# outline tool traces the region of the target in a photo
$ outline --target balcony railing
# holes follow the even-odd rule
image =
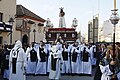
[[[30,28],[26,28],[20,27],[16,27],[16,31],[17,30],[24,32],[30,32],[31,31]]]
[[[13,31],[12,30],[12,25],[8,24],[9,23],[0,22],[0,31],[9,32]]]

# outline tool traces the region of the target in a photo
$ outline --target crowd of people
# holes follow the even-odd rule
[[[113,53],[113,48],[111,44],[88,44],[75,42],[71,44],[66,43],[59,39],[56,39],[56,41],[52,43],[51,43],[40,41],[40,43],[33,43],[30,45],[22,45],[21,41],[17,40],[14,46],[10,45],[0,46],[0,63],[1,73],[3,76],[5,80],[25,80],[26,76],[26,74],[35,75],[44,75],[48,74],[50,80],[55,79],[60,79],[61,74],[66,75],[73,75],[71,76],[85,74],[92,75],[92,70],[96,65],[96,72],[94,78],[94,80],[110,80],[113,78],[118,78],[115,80],[120,80],[120,72],[119,74],[120,68],[120,53],[119,55],[120,49],[119,44],[116,44],[115,59],[115,60],[112,59]]]
[[[98,60],[98,64],[96,65],[97,67],[96,68],[96,72],[94,78],[94,80],[120,80],[120,43],[115,43],[115,49],[113,48],[113,44],[106,44],[102,45],[101,44],[102,48],[99,47],[101,45],[96,45],[98,46],[98,49],[97,52],[98,50],[97,54],[101,54],[101,56]]]
[[[26,53],[26,54],[28,58],[26,70],[27,75],[28,74],[36,74],[34,75],[41,74],[45,74],[50,73],[49,76],[50,79],[52,79],[53,75],[57,75],[56,76],[56,78],[54,77],[55,79],[59,79],[60,75],[60,73],[65,74],[69,74],[73,75],[78,74],[87,74],[92,75],[92,65],[96,65],[96,46],[94,45],[89,46],[84,44],[80,44],[77,42],[76,42],[72,44],[62,43],[59,41],[57,41],[51,44],[48,43],[44,44],[43,40],[42,42],[41,40],[40,45],[36,44],[31,48],[27,48]],[[33,58],[29,56],[33,53],[32,52],[36,54],[37,55],[31,55],[34,56]]]

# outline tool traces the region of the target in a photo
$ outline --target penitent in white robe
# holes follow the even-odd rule
[[[62,53],[63,62],[62,67],[62,73],[70,73],[70,63],[69,54],[70,50],[68,45],[66,49],[65,46]]]
[[[24,73],[25,73],[25,67],[26,63],[25,60],[26,58],[25,53],[22,47],[22,45],[20,41],[17,41],[13,49],[11,50],[10,55],[9,61],[10,73],[9,80],[26,80],[26,77]],[[17,58],[16,63],[16,71],[15,69],[16,73],[13,73],[13,68],[12,70],[13,65],[12,67],[13,59],[13,58]],[[12,53],[14,52],[17,54]],[[16,51],[18,50],[18,52]],[[18,49],[18,48],[19,48],[20,49]]]
[[[46,60],[47,50],[44,46],[42,51],[41,48],[42,47],[38,48],[37,53],[38,60],[36,70],[36,74],[35,72],[36,76],[38,74],[46,74],[47,70],[46,65]],[[41,58],[45,57],[44,58],[44,59]],[[39,55],[42,54],[41,56]]]
[[[91,75],[92,74],[92,70],[91,57],[90,51],[86,46],[83,46],[81,49],[82,53],[84,48],[85,47],[87,52],[88,52],[89,56],[88,57],[88,61],[86,62],[87,61],[82,61],[81,64],[81,70],[82,72],[80,73],[85,74],[90,74]]]
[[[79,53],[80,53],[78,45],[77,47],[72,47],[71,54],[72,54],[71,59],[72,57],[71,61],[72,71],[73,74],[77,73],[78,75],[80,72],[80,58]]]
[[[49,79],[56,79],[54,80],[59,79],[60,79],[61,69],[61,64],[62,52],[62,48],[59,47],[59,51],[58,48],[55,46],[57,45],[53,46],[52,46],[51,50],[53,51],[50,53],[50,61],[51,65],[50,68]],[[51,60],[52,61],[54,61],[53,65],[52,63]],[[53,68],[54,66],[54,70]]]
[[[97,46],[93,45],[92,46],[90,49],[91,57],[91,61],[92,65],[96,65],[96,57],[93,56],[97,54],[94,54],[95,51],[96,53],[96,47]]]
[[[36,50],[33,48],[27,48],[26,54],[28,59],[27,62],[26,73],[29,74],[35,74],[36,68],[36,61],[33,61],[32,63],[31,59],[30,55],[31,57],[30,52],[32,49]],[[35,54],[37,55],[37,51]]]
[[[45,44],[46,51],[47,55],[47,57],[46,61],[47,59],[46,63],[46,67],[48,74],[50,70],[50,57],[48,56],[50,56],[51,44]]]

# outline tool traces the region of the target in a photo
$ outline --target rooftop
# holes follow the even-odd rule
[[[45,22],[45,19],[42,18],[37,15],[29,10],[23,6],[21,5],[17,5],[16,10],[16,17],[22,17],[26,16],[30,18],[32,18],[40,21]]]

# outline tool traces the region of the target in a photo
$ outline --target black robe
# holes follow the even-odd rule
[[[34,47],[30,52],[30,58],[31,62],[36,62],[37,60],[37,53],[34,49]]]
[[[63,49],[62,56],[64,61],[68,61],[68,52],[64,50]],[[67,48],[68,50],[68,47]]]
[[[96,58],[96,51],[94,49],[97,47],[93,47],[93,57]]]
[[[39,48],[39,53],[41,60],[40,62],[46,62],[47,55],[46,54],[44,51],[44,48]]]
[[[57,58],[53,58],[55,57],[52,55],[51,56],[51,70],[56,71],[56,64]]]
[[[84,62],[88,62],[89,60],[89,54],[86,50],[86,48],[84,48],[84,50],[82,52],[82,61]]]
[[[76,62],[77,58],[77,54],[79,54],[77,52],[73,52],[72,57],[72,61],[75,62]]]
[[[94,80],[101,80],[102,73],[100,69],[100,67],[101,66],[97,65],[94,77]]]
[[[3,63],[4,69],[9,69],[9,61],[10,51],[8,49],[4,49],[4,53],[3,60],[4,58]]]
[[[12,57],[12,73],[15,74],[16,74],[16,67],[17,59],[19,51],[18,49],[20,48],[18,48],[16,51],[12,50],[13,55],[12,53],[12,55],[17,57]]]
[[[78,53],[77,52],[76,53],[74,49],[72,56],[72,61],[75,62],[77,61],[77,57]],[[78,46],[77,51],[79,48]]]
[[[17,58],[12,58],[12,73],[15,74],[16,74],[16,66]]]

